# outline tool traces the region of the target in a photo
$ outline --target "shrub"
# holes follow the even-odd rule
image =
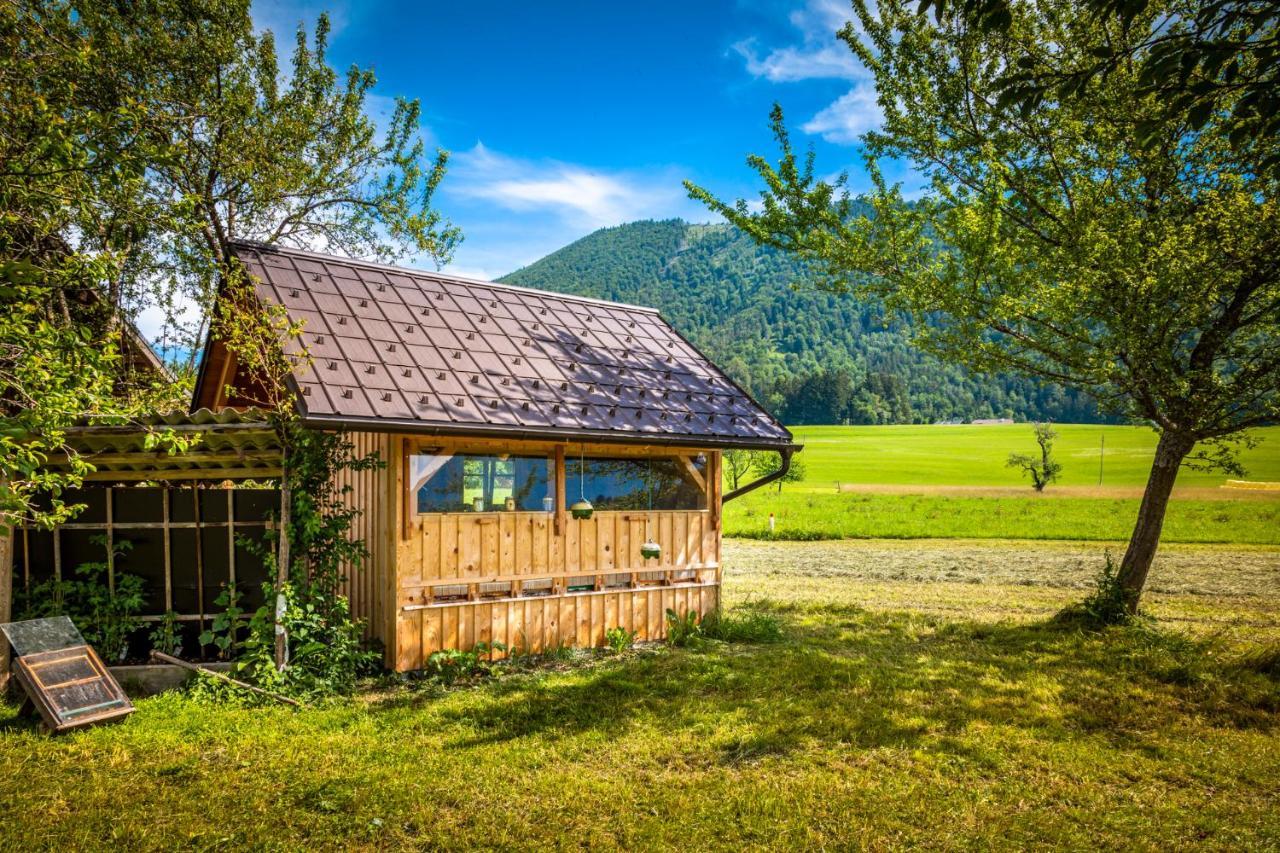
[[[428,676],[444,684],[451,684],[461,680],[489,675],[492,671],[492,665],[486,658],[493,651],[506,651],[506,647],[501,642],[489,643],[480,642],[469,651],[454,649],[446,649],[435,652],[429,656],[424,670]]]
[[[682,615],[677,613],[674,609],[668,608],[666,612],[667,632],[667,640],[670,645],[678,647],[695,646],[700,644],[703,638],[697,611],[690,610]]]
[[[606,633],[605,638],[607,646],[615,653],[622,653],[631,647],[634,643],[637,634],[633,631],[628,631],[620,626],[609,629]]]
[[[1120,584],[1118,574],[1118,569],[1109,550],[1105,554],[1105,564],[1095,578],[1093,591],[1081,602],[1068,606],[1055,615],[1054,621],[1063,624],[1072,624],[1096,630],[1108,626],[1129,624],[1136,618],[1129,608],[1133,595]]]

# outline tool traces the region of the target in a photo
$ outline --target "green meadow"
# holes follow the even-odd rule
[[[1060,425],[1055,454],[1063,466],[1062,480],[1039,495],[1005,461],[1011,452],[1032,453],[1036,448],[1029,424],[982,426],[801,427],[795,430],[806,472],[803,482],[763,488],[725,505],[725,534],[733,537],[808,540],[855,538],[938,538],[1120,541],[1130,533],[1154,450],[1155,434],[1147,428],[1118,426]],[[1280,492],[1224,488],[1228,474],[1183,469],[1166,521],[1164,542],[1280,544]],[[1280,482],[1280,427],[1255,430],[1256,445],[1239,454],[1250,482]],[[769,533],[768,515],[775,516],[775,531]]]
[[[834,483],[865,484],[996,486],[1026,485],[1019,472],[1004,465],[1011,452],[1031,454],[1037,450],[1030,424],[979,426],[963,425],[859,426],[813,426],[793,428],[797,443],[803,444],[807,488],[834,487]],[[1054,426],[1059,434],[1054,452],[1064,468],[1059,486],[1098,487],[1100,461],[1103,487],[1141,487],[1146,481],[1156,442],[1156,433],[1146,427],[1062,424]],[[1268,427],[1252,431],[1258,445],[1240,453],[1249,480],[1280,482],[1280,427]],[[1221,472],[1182,471],[1178,486],[1218,487],[1229,478]]]

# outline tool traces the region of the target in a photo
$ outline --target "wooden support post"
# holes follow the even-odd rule
[[[556,536],[563,536],[566,530],[566,476],[565,445],[556,444],[554,454],[555,501],[554,514],[554,530]]]
[[[6,516],[0,514],[0,622],[11,621],[12,611],[13,545],[14,541],[14,532]],[[6,694],[10,673],[10,650],[7,641],[0,633],[0,699]]]
[[[107,573],[109,590],[114,592],[115,586],[115,568],[113,506],[113,490],[110,486],[105,489],[105,515],[106,527],[105,534],[107,557]]]
[[[195,541],[196,575],[196,592],[200,631],[203,632],[205,619],[204,584],[204,575],[200,497],[200,489],[196,486],[192,486],[191,491],[193,498],[193,513]]]
[[[275,613],[275,636],[274,659],[277,670],[282,670],[285,666],[287,654],[287,638],[283,620],[285,607],[284,588],[289,579],[291,509],[291,488],[289,484],[286,459],[286,472],[281,478],[278,546]]]
[[[171,516],[171,488],[167,485],[162,491],[163,555],[164,582],[165,596],[165,612],[173,611],[172,590],[172,568],[170,524]]]
[[[228,555],[228,586],[236,586],[235,533],[234,488],[226,488],[227,508],[227,529]]]

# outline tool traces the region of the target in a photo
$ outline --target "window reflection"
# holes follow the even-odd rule
[[[526,511],[551,511],[554,497],[552,461],[546,456],[489,455],[467,454],[412,455],[410,463],[411,492],[416,493],[416,512],[421,513],[492,511],[508,509]]]
[[[652,508],[656,510],[698,510],[706,508],[706,495],[698,480],[705,482],[706,465],[705,458],[695,459],[665,457],[647,458],[589,458],[566,460],[566,502],[569,506],[583,496],[598,510],[641,510],[649,508],[652,494]]]

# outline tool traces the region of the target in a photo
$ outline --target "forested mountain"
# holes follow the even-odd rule
[[[678,220],[636,222],[597,231],[500,280],[512,284],[657,307],[669,321],[787,423],[901,423],[996,417],[1082,422],[1100,420],[1092,401],[1077,392],[1002,375],[977,376],[918,351],[911,345],[909,328],[899,321],[890,322],[878,302],[819,292],[807,286],[804,267],[783,253],[760,247],[730,225],[694,225]]]

